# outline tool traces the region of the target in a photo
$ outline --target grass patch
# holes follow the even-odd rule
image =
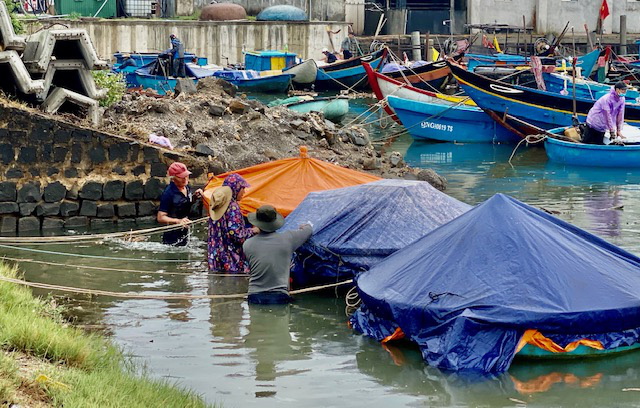
[[[199,20],[201,14],[201,10],[195,10],[191,15],[185,16],[176,16],[175,19],[178,20]]]
[[[47,400],[46,406],[85,407],[207,407],[198,395],[165,381],[152,379],[145,373],[140,374],[135,365],[117,348],[103,337],[85,332],[72,326],[64,320],[59,307],[53,301],[34,298],[28,288],[0,281],[0,405],[23,401],[25,392],[38,396],[37,400]],[[0,263],[0,276],[16,277],[16,270]],[[15,355],[21,355],[20,364],[16,364]]]

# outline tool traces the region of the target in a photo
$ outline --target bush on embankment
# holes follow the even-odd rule
[[[135,366],[113,345],[101,336],[87,333],[66,323],[54,303],[34,298],[29,289],[0,280],[0,406],[16,403],[28,406],[36,402],[41,406],[90,407],[203,407],[207,406],[200,397],[191,392],[172,385],[165,381],[151,379],[145,374],[137,375]],[[0,263],[0,276],[16,277],[16,270]]]

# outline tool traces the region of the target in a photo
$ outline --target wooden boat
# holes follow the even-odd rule
[[[140,68],[128,67],[123,71],[128,87],[133,88],[141,87],[143,89],[151,89],[155,91],[160,95],[164,95],[168,93],[174,92],[177,82],[177,78],[172,76],[162,75],[169,69],[158,59]],[[186,64],[185,70],[186,76],[196,83],[199,79],[212,76],[218,71],[214,69],[208,69],[192,64]]]
[[[500,126],[480,108],[472,106],[459,105],[447,105],[440,103],[414,101],[393,96],[388,96],[388,102],[404,126],[412,137],[417,140],[422,139],[427,139],[450,142],[471,143],[518,143],[521,139],[517,135]]]
[[[316,80],[318,69],[316,62],[312,59],[309,59],[285,69],[282,70],[282,73],[284,73],[293,75],[292,79],[292,83],[296,85],[306,86],[314,84]]]
[[[445,61],[435,61],[413,68],[408,68],[387,72],[380,72],[390,78],[407,83],[417,88],[435,92],[437,93],[451,73],[450,70]]]
[[[569,165],[597,167],[611,167],[634,168],[640,167],[640,144],[620,145],[595,145],[566,141],[551,137],[545,138],[545,147],[546,153],[550,161]],[[566,127],[560,127],[555,129],[549,130],[549,133],[557,136],[563,135]]]
[[[283,105],[290,109],[300,113],[319,112],[323,113],[325,118],[335,123],[340,123],[349,111],[349,99],[340,97],[317,97],[309,100],[304,98],[300,100],[291,102]]]
[[[467,70],[474,71],[479,65],[509,65],[513,66],[522,65],[528,65],[531,59],[525,56],[500,53],[490,54],[492,55],[472,54],[466,53],[467,61]],[[589,77],[593,71],[601,52],[598,48],[586,54],[578,57],[576,67],[580,68],[582,76]],[[561,66],[561,59],[549,57],[542,57],[543,64]]]
[[[610,91],[612,85],[603,84],[588,79],[578,78],[576,81],[576,97],[580,98],[596,100]],[[573,89],[573,80],[570,75],[555,73],[543,73],[543,78],[547,91],[554,93],[560,93],[566,91],[566,95],[572,95]],[[640,97],[640,93],[636,90],[628,89],[625,98],[627,103],[636,103],[636,99]]]
[[[480,108],[492,110],[501,115],[507,113],[543,129],[550,129],[562,126],[568,126],[572,124],[573,108],[573,101],[572,97],[520,86],[507,84],[484,77],[468,71],[457,65],[449,63],[452,73],[467,95],[471,97]],[[625,108],[625,121],[634,126],[640,126],[640,105],[627,104]],[[594,102],[590,99],[576,98],[576,107],[578,118],[583,123]]]
[[[368,88],[367,75],[362,63],[369,63],[374,70],[377,70],[383,66],[388,49],[384,48],[371,54],[340,61],[330,64],[318,67],[318,71],[315,84],[315,90],[331,90],[354,89],[359,90]]]
[[[623,346],[615,348],[616,349],[603,350],[596,349],[582,345],[578,346],[574,351],[563,353],[556,353],[542,349],[533,345],[528,344],[523,347],[516,355],[517,358],[547,359],[581,359],[589,357],[597,357],[610,356],[614,354],[622,353],[640,349],[640,343],[636,343],[630,346]]]
[[[113,55],[116,60],[114,67],[120,66],[124,60],[124,55],[126,54],[130,56],[136,63],[139,68],[157,60],[160,54],[158,53],[128,53],[118,52],[113,54]],[[198,57],[197,55],[190,53],[185,53],[185,61],[191,61],[196,58],[196,64],[202,66],[206,66],[208,63],[208,59],[205,57]]]
[[[379,101],[385,100],[390,95],[396,96],[405,99],[417,101],[450,104],[462,103],[466,105],[475,106],[475,104],[471,99],[458,96],[452,96],[433,92],[417,88],[392,78],[373,70],[369,63],[363,62],[363,66],[367,74],[370,87]],[[390,115],[394,120],[398,120],[389,104],[384,104],[383,107],[386,113]],[[465,98],[466,101],[462,102]]]
[[[281,74],[277,75],[261,76],[255,71],[231,70],[214,72],[214,76],[224,79],[235,85],[240,89],[253,92],[272,93],[284,93],[289,89],[293,75],[289,74]]]

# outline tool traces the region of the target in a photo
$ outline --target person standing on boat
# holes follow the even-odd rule
[[[344,60],[349,59],[355,56],[360,56],[361,54],[359,43],[350,27],[349,28],[348,36],[343,40],[341,44],[341,48],[340,52],[342,53]]]
[[[171,55],[172,59],[172,67],[174,76],[183,78],[186,76],[185,67],[185,48],[181,41],[177,38],[175,34],[170,35],[171,48],[164,53]]]
[[[250,223],[259,229],[259,234],[247,240],[242,247],[250,265],[250,274],[248,294],[248,303],[261,304],[281,304],[290,302],[289,288],[290,268],[293,252],[306,242],[311,236],[313,232],[311,223],[301,225],[298,230],[275,233],[284,223],[284,217],[271,205],[263,205],[254,213],[247,214]]]
[[[171,225],[181,225],[182,228],[175,229],[168,231],[163,234],[163,243],[168,245],[185,246],[188,242],[189,225],[191,222],[188,218],[195,198],[202,196],[202,190],[198,189],[194,193],[188,184],[190,172],[184,164],[179,162],[173,162],[168,170],[168,174],[171,178],[171,181],[162,194],[156,220],[160,223]]]
[[[238,203],[244,196],[245,189],[249,187],[248,183],[240,174],[232,173],[226,177],[221,186],[215,189],[208,196],[209,204],[208,253],[208,262],[209,270],[213,272],[249,274],[249,266],[242,249],[243,242],[259,232],[257,228],[247,228],[246,224]]]
[[[324,62],[329,64],[333,63],[337,61],[337,57],[326,48],[324,48],[323,47],[322,52],[325,56],[325,57],[323,60]]]
[[[582,143],[603,145],[604,133],[609,130],[611,140],[617,136],[622,138],[622,129],[624,121],[624,117],[625,97],[627,86],[623,81],[618,81],[608,94],[600,98],[589,111],[587,116],[585,133],[582,137]]]

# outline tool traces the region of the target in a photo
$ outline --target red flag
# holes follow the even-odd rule
[[[600,10],[599,16],[602,21],[608,16],[610,15],[610,14],[607,2],[606,0],[603,0]]]

